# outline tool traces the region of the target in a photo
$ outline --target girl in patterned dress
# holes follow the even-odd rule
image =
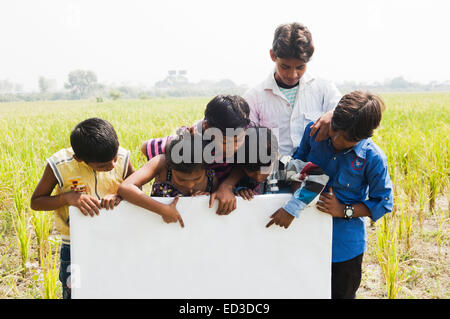
[[[129,202],[161,215],[164,221],[168,223],[179,221],[182,227],[184,227],[181,217],[176,209],[176,204],[179,196],[187,196],[208,195],[216,190],[218,185],[218,181],[213,170],[207,167],[202,156],[199,161],[195,154],[203,153],[203,149],[208,141],[200,140],[196,142],[197,136],[186,134],[176,136],[167,144],[165,154],[161,154],[154,157],[138,170],[127,178],[121,185],[118,192],[122,198]],[[170,205],[163,204],[151,198],[152,197],[175,197],[175,199]],[[154,180],[150,197],[141,190],[142,186]],[[200,149],[195,148],[200,145]]]

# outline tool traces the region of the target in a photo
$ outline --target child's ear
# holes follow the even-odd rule
[[[270,56],[273,62],[276,62],[276,58],[275,54],[271,48],[270,51]]]
[[[202,123],[202,127],[203,131],[207,130],[209,127],[209,126],[206,120],[205,119]]]

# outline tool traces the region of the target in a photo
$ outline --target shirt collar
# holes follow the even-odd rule
[[[280,91],[275,79],[274,75],[276,71],[274,68],[267,78],[264,84],[264,89],[268,89],[271,90],[275,92]],[[313,75],[312,75],[307,71],[306,71],[301,78],[299,84],[299,89],[301,89],[303,84],[308,84],[311,82],[315,79]]]
[[[355,153],[359,158],[366,159],[366,153],[367,147],[366,147],[369,142],[369,139],[364,139],[359,142],[353,147],[344,152],[343,154],[346,154],[352,151],[356,152]],[[333,147],[332,145],[331,138],[328,138],[327,141],[328,141],[328,145],[332,148]]]
[[[357,156],[363,159],[366,159],[366,153],[367,147],[366,147],[369,141],[368,139],[363,139],[351,149],[349,151],[353,150]]]

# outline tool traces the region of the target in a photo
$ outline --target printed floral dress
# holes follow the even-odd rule
[[[154,197],[171,197],[186,196],[190,196],[185,194],[171,183],[172,174],[172,170],[168,168],[166,176],[166,181],[162,182],[154,183],[152,187],[151,196]],[[211,193],[212,191],[215,172],[211,169],[207,169],[206,176],[207,174],[207,187],[206,192]]]

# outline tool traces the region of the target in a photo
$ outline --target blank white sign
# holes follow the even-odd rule
[[[208,208],[209,196],[180,198],[177,207],[185,223],[184,229],[177,223],[167,224],[156,214],[123,201],[112,211],[101,210],[100,216],[86,217],[74,207],[70,207],[71,249],[72,271],[72,298],[152,298],[177,299],[198,298],[202,299],[231,298],[273,299],[284,298],[331,298],[331,256],[332,220],[331,216],[320,212],[311,205],[286,229],[276,225],[266,228],[270,216],[290,198],[291,194],[258,195],[251,202],[238,198],[236,210],[225,216],[216,215],[217,201],[212,209]],[[170,203],[173,198],[157,198],[161,202]]]

